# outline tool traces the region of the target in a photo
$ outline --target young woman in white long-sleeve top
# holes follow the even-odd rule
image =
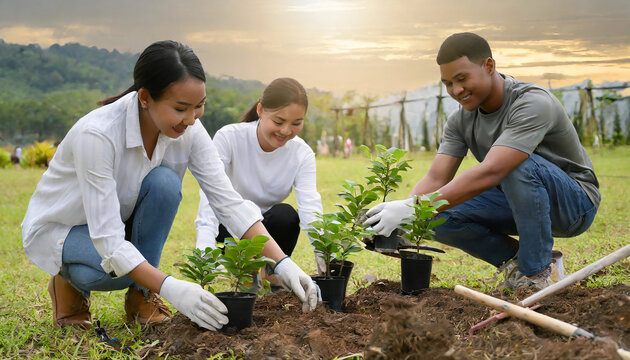
[[[169,276],[158,269],[160,258],[181,199],[181,181],[187,168],[195,176],[218,218],[240,238],[269,234],[261,222],[262,217],[257,206],[241,197],[233,188],[208,133],[197,119],[202,115],[206,98],[205,73],[197,57],[189,47],[175,41],[161,41],[146,47],[134,67],[134,85],[121,94],[103,101],[104,106],[91,112],[79,120],[66,135],[33,194],[22,225],[25,252],[36,265],[52,275],[48,288],[52,299],[54,325],[90,328],[91,323],[88,299],[91,291],[108,291],[128,288],[125,303],[126,316],[143,324],[165,322],[172,315],[160,300],[161,296],[200,326],[216,331],[227,323],[226,308],[215,296],[198,285]],[[290,260],[274,240],[270,238],[261,254],[276,261],[275,275],[302,300],[305,309],[315,307],[317,299],[316,288],[309,276]]]
[[[290,255],[296,246],[300,230],[316,219],[315,212],[322,212],[321,198],[316,187],[316,170],[315,155],[311,149],[298,135],[303,127],[308,104],[306,91],[300,83],[290,78],[280,78],[271,82],[265,89],[261,97],[245,114],[239,123],[231,124],[220,129],[213,138],[226,172],[236,190],[242,197],[255,203],[263,217],[262,222],[284,252]],[[223,242],[226,237],[231,237],[234,232],[229,225],[218,220],[204,193],[200,191],[200,202],[198,214],[195,224],[197,231],[197,248],[216,247],[216,242]],[[283,202],[294,189],[297,203],[297,211],[290,205]]]

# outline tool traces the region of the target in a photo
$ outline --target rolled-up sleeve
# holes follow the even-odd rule
[[[315,212],[323,213],[322,206],[321,197],[317,190],[316,181],[316,163],[314,153],[308,152],[302,161],[295,180],[294,187],[300,221],[300,225],[303,230],[307,229],[310,223],[316,220]],[[312,241],[309,236],[309,240]]]
[[[256,222],[262,220],[262,216],[260,210],[253,202],[245,200],[234,189],[225,171],[223,163],[220,159],[217,150],[205,129],[199,121],[191,129],[193,138],[189,166],[190,171],[197,180],[208,201],[211,208],[219,222],[225,226],[230,233],[240,238]]]
[[[113,175],[116,150],[114,144],[104,135],[94,130],[86,130],[81,136],[77,136],[72,146],[76,171],[80,190],[82,195],[83,205],[90,236],[96,250],[102,258],[101,266],[105,271],[118,277],[125,275],[146,260],[134,245],[125,240],[125,231],[120,212],[120,205],[117,195],[116,182]]]

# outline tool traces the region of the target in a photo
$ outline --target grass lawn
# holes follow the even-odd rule
[[[44,170],[0,169],[0,224],[0,250],[2,271],[0,275],[0,358],[138,358],[135,353],[139,348],[156,345],[140,341],[140,326],[125,324],[123,304],[125,291],[99,292],[92,295],[91,309],[93,320],[100,320],[110,336],[118,338],[123,347],[123,352],[112,351],[109,347],[99,343],[93,331],[86,332],[73,329],[55,329],[52,325],[52,310],[46,286],[50,276],[32,264],[23,252],[20,225],[30,198]],[[564,252],[566,273],[571,273],[629,243],[628,219],[630,207],[626,200],[630,195],[630,146],[612,149],[589,150],[600,184],[602,203],[593,225],[586,233],[571,239],[557,239],[555,248]],[[431,286],[452,288],[457,283],[487,292],[495,285],[487,280],[494,274],[494,268],[459,251],[436,243],[430,245],[445,249],[447,253],[436,257],[433,268],[434,277]],[[183,259],[184,250],[195,246],[194,222],[198,203],[198,184],[188,173],[184,179],[183,199],[162,258],[161,267],[165,272],[180,276],[173,264]],[[318,158],[318,187],[323,199],[324,211],[333,211],[341,185],[345,179],[364,183],[367,161],[362,155],[356,155],[351,159]],[[377,277],[400,281],[398,260],[364,250],[350,259],[356,263],[349,287],[349,293],[356,291],[363,284],[362,280],[367,273]],[[427,152],[410,155],[412,168],[405,176],[404,185],[389,198],[394,199],[405,197],[417,180],[427,171],[433,156]],[[629,264],[627,260],[608,268],[589,278],[585,286],[596,287],[628,282],[630,273]],[[312,250],[305,235],[301,234],[293,259],[308,273],[315,270]],[[466,158],[462,169],[477,164],[473,158]],[[287,201],[295,206],[295,199],[291,196]]]

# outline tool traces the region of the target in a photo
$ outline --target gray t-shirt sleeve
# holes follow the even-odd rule
[[[461,116],[460,111],[455,112],[448,118],[444,129],[444,133],[437,153],[453,156],[458,158],[462,158],[466,156],[468,149],[461,127]]]
[[[504,146],[516,149],[529,154],[533,152],[543,140],[548,131],[553,125],[553,121],[555,115],[552,101],[545,92],[538,90],[530,90],[522,95],[514,101],[507,115],[507,123],[505,128],[501,134],[494,143],[493,146]]]

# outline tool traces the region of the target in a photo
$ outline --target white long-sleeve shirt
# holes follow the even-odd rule
[[[315,155],[309,146],[300,138],[296,136],[281,147],[271,152],[264,152],[260,146],[256,132],[259,121],[226,125],[216,133],[213,140],[234,188],[243,198],[250,200],[258,206],[261,214],[287,198],[294,188],[301,228],[305,229],[312,221],[316,220],[314,212],[322,212],[321,197],[316,188],[316,168]],[[214,247],[218,229],[219,221],[210,207],[204,193],[200,191],[200,200],[198,216],[195,222],[197,233],[197,248]]]
[[[24,248],[27,255],[37,266],[51,274],[59,273],[62,261],[62,250],[65,239],[73,226],[87,224],[91,238],[97,251],[102,258],[101,266],[108,273],[123,276],[145,260],[141,253],[125,238],[124,222],[132,215],[143,179],[154,167],[161,166],[172,168],[182,180],[187,168],[193,174],[223,224],[236,235],[242,235],[257,221],[262,219],[259,208],[251,202],[244,200],[232,187],[211,138],[198,120],[176,140],[160,134],[151,159],[146,156],[140,131],[137,92],[132,92],[113,103],[94,110],[79,120],[65,136],[31,198],[22,226]]]

